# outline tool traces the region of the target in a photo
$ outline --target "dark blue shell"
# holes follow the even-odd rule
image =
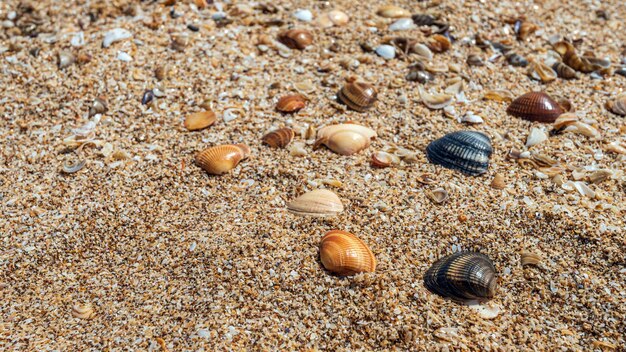
[[[447,168],[459,171],[467,175],[476,176],[487,172],[489,164],[489,159],[493,151],[489,137],[483,133],[472,131],[459,131],[447,134],[443,137],[432,142],[427,146],[426,153],[429,161]]]

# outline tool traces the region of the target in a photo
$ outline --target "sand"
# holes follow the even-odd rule
[[[424,27],[390,33],[387,28],[394,20],[375,15],[383,1],[280,1],[264,7],[225,5],[226,20],[214,21],[215,5],[200,10],[184,0],[167,7],[163,1],[52,1],[22,2],[11,0],[0,2],[0,86],[0,269],[0,350],[172,350],[432,350],[625,350],[626,344],[625,175],[626,158],[609,145],[626,143],[625,119],[607,111],[604,104],[626,90],[626,77],[611,75],[541,83],[527,77],[525,68],[511,67],[503,58],[488,62],[495,52],[478,50],[471,40],[476,35],[510,41],[516,51],[530,58],[542,58],[550,51],[549,37],[560,34],[579,43],[578,52],[590,51],[617,64],[624,58],[626,6],[620,1],[479,1],[398,1],[394,3],[414,13],[438,13],[457,39],[451,50],[434,56],[433,63],[447,69],[425,87],[441,93],[452,77],[463,76],[467,103],[454,103],[459,116],[469,110],[483,118],[483,124],[467,125],[421,104],[416,83],[404,79],[415,58],[384,59],[361,49],[360,43],[379,44],[398,35],[426,42]],[[497,269],[499,286],[495,297],[482,305],[499,313],[490,319],[473,308],[436,296],[423,286],[422,276],[435,260],[461,249],[479,251],[491,257]],[[507,89],[515,96],[537,89],[570,101],[581,120],[601,131],[600,139],[574,133],[558,134],[531,148],[524,147],[531,127],[553,130],[551,125],[526,121],[506,115],[507,103],[481,99],[487,90]],[[423,150],[436,138],[464,128],[489,134],[494,150],[488,173],[473,178],[428,162]],[[343,278],[328,273],[319,261],[319,241],[332,228],[352,232],[369,245],[379,264],[374,272]],[[305,130],[350,120],[377,130],[378,136],[368,149],[351,156],[341,156],[323,147],[314,151]],[[211,177],[193,163],[195,154],[208,146],[243,142],[252,148],[251,156],[225,175]],[[343,201],[346,211],[332,218],[299,217],[286,212],[286,204],[304,192],[323,187],[335,191]],[[377,87],[379,100],[368,113],[352,112],[333,100],[349,76],[357,76]],[[271,128],[293,127],[307,155],[295,156],[287,149],[270,149],[260,141]],[[415,152],[415,160],[382,170],[370,166],[370,153],[394,145]],[[276,47],[275,37],[290,25],[312,31],[314,43],[303,52]],[[332,9],[342,9],[351,16],[347,26],[326,28],[294,19],[296,9],[310,9],[315,20]],[[561,168],[556,178],[508,156],[512,149],[552,157]],[[289,116],[275,111],[277,99],[300,89],[309,99],[307,107]],[[191,132],[182,127],[185,116],[211,107],[219,120],[207,129]],[[526,41],[518,41],[506,19],[522,14],[540,26]],[[133,36],[102,48],[103,35],[116,27],[128,30]],[[426,193],[440,187],[450,193],[447,203],[435,205]],[[542,256],[539,266],[521,266],[523,249]],[[91,117],[88,112],[95,98],[104,98],[109,110]],[[610,170],[608,179],[592,185],[588,177],[599,169]],[[577,192],[569,181],[581,181],[595,192],[591,197]],[[468,54],[477,53],[487,64],[479,68],[465,64]],[[76,173],[64,174],[63,165],[85,160],[85,166]],[[140,103],[145,90],[159,88],[151,106]],[[59,69],[58,57],[63,51],[78,61]],[[88,133],[91,143],[72,143],[68,136]],[[159,81],[154,70],[167,64],[172,74]],[[497,173],[504,177],[506,189],[489,186]],[[431,173],[435,183],[426,186],[417,181],[424,173]],[[92,128],[72,132],[92,120]],[[170,17],[172,7],[181,17]]]

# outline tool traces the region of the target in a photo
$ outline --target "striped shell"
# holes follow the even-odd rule
[[[377,91],[372,85],[364,82],[355,81],[347,83],[339,92],[338,95],[339,100],[355,111],[362,112],[369,110],[377,100]]]
[[[489,137],[483,133],[472,131],[458,131],[445,135],[445,136],[430,143],[425,151],[430,162],[437,164],[449,169],[456,170],[468,175],[477,176],[487,172],[489,165],[489,159],[493,151]]]
[[[613,100],[606,103],[606,107],[612,112],[618,115],[622,116],[626,116],[626,94],[623,94],[618,96]]]
[[[558,103],[545,93],[541,92],[529,92],[519,97],[512,102],[507,109],[507,114],[527,120],[548,123],[552,123],[564,112],[562,108]]]
[[[565,64],[559,61],[558,61],[553,64],[552,68],[557,72],[558,76],[559,77],[565,79],[578,79],[578,75],[576,71],[572,68]]]
[[[320,248],[320,258],[323,265],[326,269],[341,276],[348,276],[357,274],[363,272],[374,272],[376,267],[376,260],[373,254],[367,245],[355,235],[348,232],[336,230],[333,230],[326,233],[321,241]]]
[[[442,296],[456,300],[483,299],[488,299],[493,297],[497,288],[496,270],[491,260],[486,256],[482,254],[474,252],[458,252],[440,259],[433,264],[427,271],[424,276],[424,284],[426,288],[432,292]]]
[[[342,155],[352,155],[368,147],[372,138],[376,137],[376,132],[369,128],[360,125],[348,123],[349,124],[342,124],[327,126],[320,129],[317,134],[317,139],[314,145],[314,149],[318,147],[322,144],[326,145],[330,149],[335,152]]]
[[[276,109],[281,112],[287,113],[291,113],[296,112],[300,110],[305,107],[306,103],[305,99],[302,95],[298,94],[290,94],[292,95],[287,95],[280,98],[276,105]]]
[[[279,34],[279,41],[286,45],[288,47],[292,49],[296,49],[303,50],[308,46],[312,44],[313,40],[313,35],[308,30],[298,29],[291,29],[283,32]]]
[[[311,191],[300,196],[292,201],[287,205],[288,211],[294,214],[303,216],[322,217],[333,216],[342,212],[344,208],[339,197],[332,191],[324,189],[320,189]]]
[[[237,144],[235,145],[221,145],[212,147],[204,150],[197,154],[195,158],[196,164],[210,174],[216,175],[220,175],[225,173],[236,167],[239,162],[249,156],[250,152],[250,148],[243,144]]]
[[[289,128],[283,128],[267,133],[262,139],[263,142],[273,148],[283,148],[287,146],[293,139],[295,134],[293,130]]]

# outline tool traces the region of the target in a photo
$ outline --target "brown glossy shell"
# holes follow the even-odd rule
[[[276,106],[276,109],[281,112],[287,113],[291,113],[296,112],[300,110],[305,107],[306,103],[306,99],[302,95],[298,94],[290,94],[292,95],[287,95],[280,98]]]
[[[263,137],[262,140],[263,142],[273,148],[284,148],[293,140],[295,133],[292,129],[288,128],[282,128],[277,130],[270,132]]]
[[[558,103],[545,93],[541,92],[529,92],[519,97],[512,102],[507,109],[507,114],[527,120],[548,123],[553,123],[564,111]]]
[[[446,36],[439,34],[433,34],[429,39],[427,43],[428,48],[434,52],[437,53],[441,53],[446,51],[450,49],[452,45],[451,41]]]
[[[374,272],[376,267],[376,260],[372,252],[366,244],[355,235],[344,231],[334,230],[326,233],[321,242],[320,247],[320,258],[323,265],[326,269],[341,276],[348,276],[357,274],[363,272]]]
[[[614,99],[614,100],[607,102],[606,107],[612,112],[618,115],[622,116],[626,116],[626,94],[622,94]]]
[[[288,47],[294,49],[304,50],[307,46],[311,45],[313,41],[313,37],[312,33],[306,30],[300,29],[291,29],[283,32],[279,35],[279,40]]]
[[[240,161],[248,157],[250,153],[250,148],[243,144],[237,144],[235,145],[221,145],[212,147],[204,150],[197,154],[195,158],[196,164],[210,174],[216,175],[220,175],[225,173],[237,166]]]
[[[377,91],[372,85],[364,82],[355,81],[347,83],[338,94],[338,98],[351,109],[356,111],[363,112],[369,110],[377,100]]]
[[[288,211],[294,214],[303,216],[322,217],[334,216],[342,212],[344,209],[343,205],[339,197],[332,191],[324,189],[319,189],[308,192],[302,195],[290,202],[287,206]]]
[[[200,130],[210,126],[217,120],[216,114],[212,111],[208,111],[198,112],[191,114],[187,116],[184,122],[184,126],[187,130],[191,131]]]
[[[555,62],[552,67],[557,73],[560,78],[567,79],[577,79],[578,75],[574,69],[565,64],[561,62]]]

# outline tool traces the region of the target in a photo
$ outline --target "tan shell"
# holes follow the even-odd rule
[[[215,123],[217,119],[216,114],[212,111],[208,111],[198,112],[191,114],[187,116],[184,122],[184,126],[187,130],[192,131],[200,130],[210,126]]]
[[[423,103],[430,109],[435,110],[442,109],[449,105],[453,102],[454,96],[450,94],[443,93],[439,94],[432,94],[428,93],[423,89],[421,85],[417,88]]]
[[[493,91],[488,91],[484,94],[483,99],[495,101],[500,102],[511,102],[514,98],[513,93],[507,90],[491,90]]]
[[[300,196],[287,205],[288,211],[296,215],[320,217],[334,216],[342,212],[344,208],[339,197],[332,191],[324,189],[320,189],[311,191]]]
[[[377,15],[387,18],[402,18],[411,17],[411,13],[408,11],[400,7],[392,5],[387,5],[380,7],[377,12]]]
[[[383,151],[377,151],[372,154],[371,158],[371,162],[372,166],[380,168],[385,168],[390,166],[400,164],[400,157],[396,155]]]
[[[431,50],[436,53],[441,53],[446,51],[450,49],[452,45],[451,41],[446,36],[439,34],[435,34],[430,37],[429,38],[427,45],[430,49]]]
[[[368,147],[372,138],[376,137],[376,132],[369,128],[355,124],[339,124],[324,127],[318,130],[317,137],[314,147],[315,148],[319,147],[322,143],[335,152],[342,155],[352,155]]]
[[[438,204],[442,204],[448,200],[449,199],[449,195],[447,191],[445,189],[441,188],[437,188],[437,189],[430,191],[426,191],[426,195],[433,203]]]
[[[313,40],[313,35],[309,31],[301,29],[291,29],[283,32],[279,35],[279,40],[288,47],[292,49],[296,49],[303,50],[308,46],[312,44]]]
[[[305,107],[306,103],[306,99],[302,95],[298,94],[292,94],[281,97],[277,103],[276,108],[279,112],[290,113],[296,112],[300,110]]]
[[[95,312],[91,304],[87,304],[83,305],[79,304],[75,304],[72,308],[72,316],[76,318],[89,320],[95,317]]]
[[[262,140],[263,142],[273,148],[284,148],[293,140],[295,133],[292,129],[288,128],[282,128],[277,130],[270,132],[263,137]]]
[[[497,173],[492,181],[490,185],[492,188],[500,190],[505,188],[506,186],[506,184],[505,179],[503,175],[499,173]]]
[[[529,76],[534,79],[540,81],[544,83],[548,83],[554,81],[558,76],[557,72],[550,67],[540,62],[532,61],[527,70]]]
[[[337,230],[333,230],[326,233],[321,241],[320,248],[320,258],[323,265],[326,269],[341,276],[349,276],[364,272],[374,272],[376,267],[376,260],[372,252],[366,244],[356,236],[348,232]]]
[[[377,100],[377,91],[372,85],[364,82],[356,81],[347,83],[338,94],[339,99],[350,108],[356,111],[363,112],[369,110]]]
[[[614,113],[621,116],[626,116],[626,94],[622,94],[617,97],[613,100],[608,102],[607,103],[606,105],[609,110]]]
[[[521,253],[521,262],[522,266],[533,265],[537,265],[541,263],[542,259],[542,257],[538,254],[523,250]]]
[[[210,174],[216,175],[220,175],[225,173],[236,167],[240,161],[248,157],[251,151],[249,147],[243,144],[237,144],[235,145],[221,145],[212,147],[204,150],[197,154],[195,158],[196,164]]]
[[[323,14],[319,17],[317,22],[321,27],[326,28],[334,26],[342,26],[346,25],[349,21],[349,16],[345,12],[338,10],[332,10],[327,13]]]

